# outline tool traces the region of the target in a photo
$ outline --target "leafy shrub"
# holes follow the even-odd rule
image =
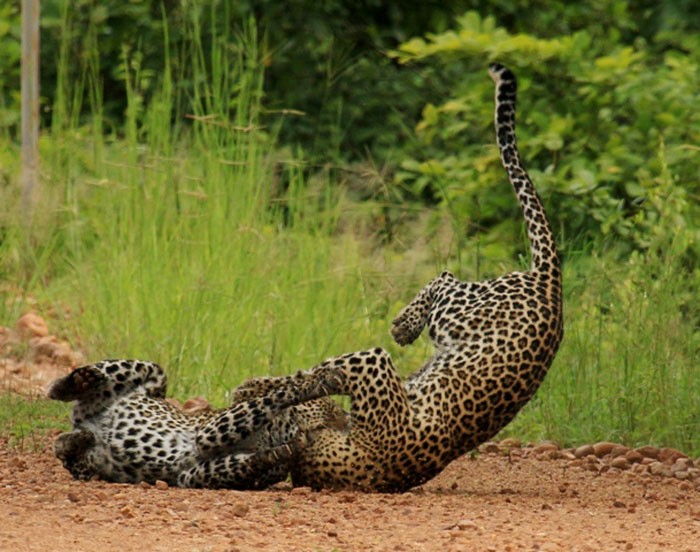
[[[417,129],[424,147],[403,164],[396,177],[398,183],[421,195],[430,187],[434,195],[457,210],[463,219],[480,221],[479,228],[493,227],[498,220],[521,220],[505,187],[495,146],[483,147],[494,142],[491,119],[493,86],[485,73],[486,61],[498,60],[512,66],[519,73],[521,94],[519,135],[521,151],[553,218],[559,222],[562,241],[576,248],[587,242],[616,241],[630,249],[646,247],[663,212],[662,204],[672,198],[683,203],[681,218],[686,224],[698,215],[697,203],[687,199],[700,193],[700,158],[697,154],[700,137],[700,116],[694,106],[700,85],[700,42],[686,39],[683,49],[661,38],[653,44],[639,39],[629,46],[619,41],[620,33],[610,32],[607,39],[585,29],[549,39],[508,32],[491,17],[483,18],[471,11],[458,20],[457,30],[405,42],[396,53],[402,62],[424,61],[461,66],[465,77],[454,85],[453,97],[440,105],[427,105]],[[629,19],[622,20],[622,30]]]

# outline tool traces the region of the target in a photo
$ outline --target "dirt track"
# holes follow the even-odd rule
[[[700,482],[614,470],[589,471],[564,460],[545,459],[549,456],[528,448],[515,455],[500,452],[482,454],[475,460],[464,456],[424,487],[402,495],[314,492],[304,488],[292,489],[287,485],[265,492],[211,491],[73,481],[54,458],[48,442],[45,452],[28,454],[9,451],[5,442],[0,444],[0,550],[110,551],[147,550],[159,551],[312,550],[330,551],[379,550],[395,551],[434,550],[511,551],[519,550],[566,551],[636,550],[641,551],[700,551]]]
[[[520,448],[516,443],[486,444],[477,458],[463,457],[422,488],[400,495],[316,492],[286,485],[264,492],[211,491],[168,488],[164,485],[118,485],[99,482],[75,482],[53,456],[50,437],[41,453],[15,452],[0,438],[0,551],[196,551],[365,551],[463,550],[474,551],[691,551],[700,551],[700,458],[694,462],[673,449],[632,451],[606,444],[565,452],[550,444]],[[3,391],[38,397],[47,383],[67,371],[81,359],[48,331],[44,322],[35,316],[24,316],[15,331],[0,327],[0,352],[7,353],[21,341],[18,335],[27,339],[32,362],[0,354],[0,379]]]

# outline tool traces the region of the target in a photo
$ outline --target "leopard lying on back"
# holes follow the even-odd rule
[[[540,199],[520,159],[516,145],[515,128],[516,79],[512,71],[493,63],[488,70],[496,85],[495,127],[501,159],[524,215],[531,251],[531,269],[480,282],[461,282],[447,271],[427,284],[393,321],[392,335],[401,346],[413,342],[426,326],[438,352],[405,382],[401,380],[388,353],[380,348],[338,356],[292,376],[255,378],[237,389],[238,403],[202,426],[197,435],[197,449],[204,459],[223,456],[254,431],[253,419],[273,419],[290,406],[334,394],[349,395],[351,407],[348,423],[339,428],[325,428],[313,433],[291,468],[294,484],[322,488],[352,488],[370,491],[402,491],[425,482],[443,470],[448,463],[493,436],[510,421],[535,393],[552,363],[563,335],[561,270],[553,234]]]

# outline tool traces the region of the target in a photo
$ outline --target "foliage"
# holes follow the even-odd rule
[[[678,43],[660,33],[653,43],[639,38],[628,46],[619,39],[626,27],[633,24],[629,13],[616,23],[618,32],[602,36],[598,25],[546,39],[505,30],[491,17],[482,18],[474,11],[459,18],[457,30],[405,42],[396,53],[403,62],[431,59],[463,67],[464,77],[451,99],[439,105],[427,105],[417,129],[424,147],[404,163],[395,180],[423,196],[427,187],[443,201],[457,204],[454,208],[465,220],[478,220],[480,228],[492,226],[496,220],[520,220],[504,190],[496,148],[484,148],[484,136],[491,136],[492,83],[485,75],[486,60],[498,60],[512,66],[519,73],[521,94],[519,135],[521,151],[551,213],[556,213],[563,241],[578,246],[591,240],[626,244],[627,251],[646,246],[653,222],[659,218],[660,195],[689,198],[683,215],[686,223],[697,216],[700,164],[697,147],[700,142],[700,117],[693,106],[700,83],[700,38],[696,33]],[[663,193],[658,187],[663,177]]]
[[[179,78],[173,83],[180,110],[185,106],[195,84],[187,65],[178,65],[187,47],[187,19],[198,17],[204,51],[208,51],[216,39],[235,46],[237,29],[251,18],[257,20],[264,47],[266,108],[277,113],[282,110],[288,115],[282,126],[282,137],[288,144],[299,144],[325,162],[328,156],[363,157],[369,151],[383,159],[411,136],[405,120],[415,121],[429,93],[439,93],[441,77],[429,68],[421,72],[403,70],[384,54],[410,36],[447,28],[454,16],[470,6],[466,0],[442,2],[411,2],[391,5],[375,0],[292,1],[260,0],[204,2],[200,0],[76,0],[43,0],[42,5],[41,34],[41,75],[45,123],[49,122],[57,93],[59,59],[70,57],[69,77],[78,80],[88,64],[94,65],[102,91],[103,116],[108,129],[121,129],[124,120],[126,91],[123,74],[125,58],[139,65],[142,91],[147,96],[154,92],[157,76],[168,61]],[[7,17],[8,25],[0,24],[0,46],[4,54],[0,83],[0,127],[16,135],[19,80],[19,8],[9,2],[0,14]],[[97,59],[88,59],[89,52],[97,55]],[[82,116],[90,112],[83,106]]]
[[[79,79],[69,79],[65,58],[56,69],[62,92],[54,107],[52,132],[42,137],[43,195],[32,226],[20,223],[17,197],[5,197],[3,254],[0,269],[12,285],[0,289],[0,305],[15,304],[19,294],[25,301],[12,309],[0,310],[5,324],[30,303],[51,320],[52,328],[86,351],[89,360],[123,356],[153,359],[167,368],[175,395],[197,392],[223,405],[225,391],[252,374],[283,373],[312,365],[329,355],[360,346],[373,346],[378,323],[395,293],[373,293],[386,283],[371,262],[361,263],[363,244],[351,234],[338,234],[342,196],[327,180],[307,185],[294,159],[277,159],[270,130],[261,124],[262,66],[255,25],[242,29],[234,46],[215,36],[209,49],[203,45],[201,20],[191,13],[184,31],[188,48],[161,73],[149,95],[142,93],[139,65],[125,60],[122,76],[128,96],[124,136],[105,134],[100,89],[94,66],[88,63]],[[173,85],[175,67],[189,66],[194,82],[185,112],[191,114],[191,125],[171,124],[179,104]],[[85,104],[92,110],[86,126],[79,114]]]
[[[6,2],[0,5],[0,133],[7,135],[6,129],[19,124],[19,87],[21,50],[20,35],[20,28],[21,24],[18,3]]]

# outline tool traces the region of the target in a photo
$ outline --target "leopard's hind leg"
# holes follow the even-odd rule
[[[406,392],[389,354],[380,348],[334,357],[313,368],[290,376],[275,378],[264,378],[265,396],[251,399],[234,405],[200,428],[197,437],[198,450],[205,458],[232,451],[236,444],[250,435],[262,424],[266,423],[287,407],[330,395],[348,395],[351,399],[350,425],[348,431],[372,450],[371,455],[382,456],[383,452],[397,445],[398,440],[405,438],[411,412]]]
[[[192,467],[180,474],[178,480],[178,485],[182,487],[199,488],[221,488],[243,490],[263,489],[273,484],[284,480],[288,476],[291,462],[305,446],[305,437],[301,433],[296,439],[282,445],[249,453],[232,453],[200,461]]]

